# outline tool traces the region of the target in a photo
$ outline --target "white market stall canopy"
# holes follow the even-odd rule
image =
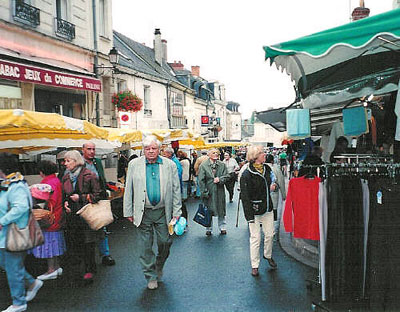
[[[27,111],[18,109],[10,110],[5,109],[0,111],[0,151],[5,151],[18,154],[37,154],[55,150],[59,147],[70,148],[80,148],[85,142],[89,140],[93,142],[99,150],[110,151],[121,149],[140,148],[143,138],[149,135],[153,135],[164,144],[168,144],[172,141],[178,141],[182,144],[190,145],[194,147],[203,146],[204,142],[203,137],[194,135],[191,131],[183,129],[165,129],[143,130],[99,127],[87,121],[68,117],[53,113],[47,113],[31,111]]]
[[[58,114],[37,112],[33,111],[26,111],[18,109],[10,110],[0,110],[0,150],[6,150],[16,153],[24,153],[50,150],[59,147],[82,147],[83,143],[89,140],[94,142],[99,149],[112,149],[121,144],[115,143],[108,140],[108,131],[96,126],[85,120],[81,120],[63,116]]]
[[[264,47],[265,57],[281,69],[286,71],[294,81],[304,108],[315,108],[335,103],[343,102],[373,94],[383,94],[397,90],[400,73],[400,8],[385,13],[373,16],[294,40]]]

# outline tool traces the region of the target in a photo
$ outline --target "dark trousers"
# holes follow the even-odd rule
[[[328,224],[326,254],[326,289],[327,299],[333,302],[337,302],[350,303],[362,297],[363,279],[364,232],[363,209],[363,203],[362,190],[360,178],[347,176],[340,177],[331,177],[328,181]]]
[[[184,200],[182,200],[182,206],[181,211],[182,209],[182,214],[181,216],[185,218],[187,221],[188,219],[188,213],[186,205]]]
[[[232,201],[234,193],[235,180],[236,179],[231,177],[228,181],[226,181],[225,185],[228,192],[229,193],[229,197],[230,201]]]
[[[67,246],[67,262],[74,267],[73,270],[75,275],[80,275],[83,269],[85,273],[96,273],[95,251],[96,245],[95,239],[92,241],[87,242],[86,232],[88,229],[87,225],[82,222],[85,222],[74,216],[68,216],[67,225],[65,233],[66,242]]]
[[[400,216],[399,202],[400,185],[393,185],[390,179],[385,179],[379,178],[369,182],[370,190],[370,218],[368,236],[367,269],[366,290],[366,295],[369,300],[371,311],[397,311],[400,306]],[[382,194],[382,200],[380,204],[377,199],[377,193],[379,190]]]
[[[165,208],[155,209],[148,208],[150,209],[145,209],[141,223],[138,228],[139,252],[140,261],[144,275],[147,280],[157,280],[157,272],[162,271],[165,263],[169,255],[172,239],[168,232],[168,226],[166,221]],[[156,257],[153,249],[154,233],[156,234],[158,253]]]

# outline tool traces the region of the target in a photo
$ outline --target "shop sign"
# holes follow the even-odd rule
[[[201,118],[201,126],[208,126],[210,122],[209,117],[208,115],[202,115]]]
[[[57,87],[90,91],[101,92],[101,82],[97,79],[87,77],[68,74],[25,65],[0,60],[0,79],[4,79],[35,83]]]

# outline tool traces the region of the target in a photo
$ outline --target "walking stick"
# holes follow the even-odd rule
[[[236,223],[236,227],[238,227],[239,213],[240,207],[241,193],[239,193],[238,202],[237,212]]]

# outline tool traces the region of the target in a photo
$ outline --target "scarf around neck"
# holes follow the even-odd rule
[[[80,173],[82,169],[82,166],[78,166],[71,171],[70,172],[70,179],[74,186],[75,186],[75,184]]]
[[[261,162],[261,164],[253,163],[253,166],[255,170],[259,172],[259,173],[263,175],[264,173],[264,166]]]
[[[19,172],[15,172],[8,175],[3,179],[0,179],[0,189],[3,190],[7,190],[11,183],[22,181],[25,181],[25,179],[23,175]]]

